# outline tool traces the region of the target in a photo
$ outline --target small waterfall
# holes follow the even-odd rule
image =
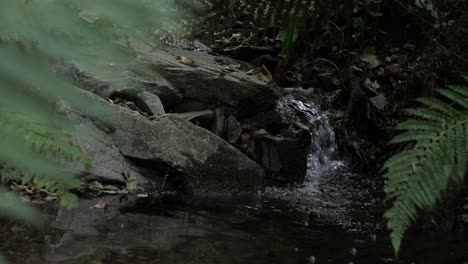
[[[337,147],[334,130],[330,123],[329,113],[321,110],[319,106],[305,96],[295,96],[291,94],[282,98],[277,104],[277,111],[289,115],[298,115],[309,128],[311,135],[311,143],[309,147],[308,162],[308,169],[303,184],[296,186],[291,186],[283,188],[272,187],[266,190],[265,195],[269,197],[282,199],[297,203],[307,203],[316,201],[327,202],[322,200],[322,183],[328,181],[330,177],[344,171],[345,165],[339,158],[337,154]]]

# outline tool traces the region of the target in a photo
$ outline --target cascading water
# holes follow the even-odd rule
[[[266,197],[276,198],[300,204],[318,203],[322,205],[338,202],[336,200],[324,199],[323,192],[328,191],[325,182],[330,181],[332,176],[345,173],[345,164],[339,158],[337,154],[337,147],[334,130],[330,123],[329,113],[320,109],[312,100],[306,98],[310,96],[295,96],[298,91],[295,87],[296,93],[285,96],[277,103],[276,110],[287,115],[298,115],[309,128],[311,135],[311,140],[307,162],[308,169],[303,183],[298,186],[291,186],[279,188],[275,187],[268,188],[265,193]]]

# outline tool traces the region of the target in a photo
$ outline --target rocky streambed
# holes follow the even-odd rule
[[[306,78],[318,79],[321,86],[339,86],[332,75],[316,75],[319,64],[330,65],[322,60],[307,65],[314,70],[300,82],[290,82],[291,88],[278,88],[270,72],[277,63],[278,48],[266,29],[259,29],[268,43],[250,45],[216,42],[215,48],[226,44],[221,56],[197,41],[157,50],[143,43],[132,41],[126,44],[138,57],[127,65],[113,65],[106,76],[91,76],[77,65],[63,63],[57,67],[57,75],[74,81],[81,88],[80,92],[98,107],[79,109],[72,102],[63,109],[79,128],[72,141],[94,160],[92,168],[70,163],[73,172],[83,181],[78,191],[82,198],[78,207],[69,211],[52,204],[43,205],[43,214],[50,220],[46,228],[38,230],[7,221],[1,225],[0,235],[8,237],[0,247],[0,252],[14,263],[332,263],[466,263],[468,256],[463,238],[432,234],[410,236],[400,260],[396,261],[385,230],[382,215],[385,208],[379,177],[354,173],[340,154],[341,143],[336,133],[346,117],[329,107],[342,99],[343,95],[325,87],[318,90],[308,86],[302,89],[298,84],[306,84]],[[352,104],[356,117],[363,111],[360,104]],[[358,150],[360,142],[345,142]]]
[[[108,80],[89,75],[72,64],[59,67],[59,75],[76,81],[88,98],[100,107],[98,111],[77,111],[71,107],[70,114],[87,133],[76,134],[75,141],[95,162],[90,171],[77,166],[76,172],[86,182],[95,181],[126,185],[130,179],[138,186],[161,185],[163,179],[167,179],[167,188],[174,188],[180,192],[201,195],[240,195],[254,193],[261,188],[265,180],[276,180],[282,183],[302,182],[307,171],[307,157],[311,136],[305,115],[302,110],[283,100],[283,107],[275,107],[282,93],[272,82],[268,70],[225,57],[213,56],[201,51],[189,51],[175,48],[153,51],[139,42],[134,48],[141,56],[131,65],[121,70],[119,79]]]
[[[459,238],[430,234],[410,238],[400,260],[396,262],[381,219],[384,207],[378,182],[372,177],[352,173],[339,156],[330,113],[325,110],[313,89],[289,88],[278,92],[267,79],[261,79],[261,70],[251,65],[224,58],[234,70],[224,71],[226,64],[218,64],[219,58],[203,53],[173,49],[159,53],[166,59],[151,58],[170,73],[154,80],[152,75],[138,75],[127,68],[123,74],[134,86],[127,86],[89,76],[75,67],[63,67],[61,74],[75,79],[90,98],[102,106],[102,113],[69,111],[70,116],[77,121],[86,133],[76,133],[75,142],[95,160],[92,169],[73,166],[83,182],[79,207],[71,210],[54,205],[44,205],[43,214],[49,219],[47,227],[39,231],[10,221],[1,225],[0,233],[5,239],[0,251],[13,263],[319,263],[463,263],[468,257]],[[197,58],[197,67],[187,65],[179,60],[183,57]],[[437,241],[433,238],[445,241],[443,245],[423,241]]]

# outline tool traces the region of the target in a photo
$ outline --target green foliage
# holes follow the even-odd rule
[[[345,32],[350,32],[353,42],[358,42],[364,38],[374,27],[377,20],[382,15],[380,12],[380,4],[381,0],[362,0],[358,1],[338,0],[327,1],[323,0],[314,1],[310,0],[306,1],[298,0],[285,1],[279,0],[261,0],[257,5],[244,0],[234,1],[239,10],[246,9],[247,13],[253,13],[253,19],[255,24],[262,26],[274,26],[280,28],[280,36],[282,43],[282,52],[287,53],[301,34],[308,30],[324,30],[333,35],[338,34],[336,38],[344,40]],[[256,5],[254,9],[250,7]]]
[[[2,0],[0,12],[0,90],[0,163],[2,181],[32,181],[38,186],[58,195],[65,206],[72,206],[78,199],[68,191],[77,186],[78,182],[66,168],[67,162],[81,162],[89,166],[91,162],[73,143],[69,135],[78,132],[63,107],[67,105],[75,111],[86,113],[105,114],[104,109],[90,103],[89,99],[72,83],[56,77],[55,69],[63,63],[72,63],[93,76],[109,79],[120,78],[116,73],[135,58],[136,54],[127,45],[130,40],[137,39],[157,48],[155,29],[168,28],[175,30],[173,21],[180,18],[182,12],[176,9],[171,0],[19,0]],[[11,193],[0,188],[0,215],[18,219],[38,219],[37,214]]]
[[[38,188],[43,188],[58,195],[63,205],[68,207],[73,206],[76,201],[76,197],[67,191],[78,186],[79,182],[67,171],[62,168],[63,166],[60,161],[72,162],[77,161],[81,161],[89,167],[92,162],[77,147],[73,146],[71,139],[65,132],[58,127],[52,127],[51,124],[42,124],[36,121],[28,120],[29,116],[22,114],[12,114],[5,111],[0,114],[0,121],[1,127],[0,132],[1,144],[6,147],[4,151],[0,151],[0,158],[3,162],[2,165],[1,180],[5,182],[12,181],[33,181]]]
[[[388,227],[391,232],[390,237],[396,253],[398,252],[404,233],[416,219],[420,210],[430,210],[444,197],[445,192],[450,184],[457,187],[461,187],[465,175],[468,153],[468,87],[460,86],[448,86],[447,88],[437,90],[443,100],[435,98],[421,98],[417,100],[426,107],[405,110],[414,118],[397,125],[397,129],[404,131],[392,139],[391,143],[412,143],[412,147],[397,154],[388,160],[384,165],[386,182],[385,189],[388,199],[393,202],[392,207],[384,214],[388,221]]]

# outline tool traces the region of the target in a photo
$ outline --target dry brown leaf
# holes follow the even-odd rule
[[[360,61],[367,63],[369,67],[369,69],[373,69],[381,65],[381,63],[378,59],[376,55],[372,54],[368,54],[366,53],[361,56],[360,57]]]
[[[268,82],[270,81],[270,78],[269,78],[262,73],[261,72],[258,74],[258,78],[263,81]]]
[[[93,206],[93,208],[98,209],[105,209],[109,206],[109,202],[108,204],[107,200],[102,200],[100,201],[96,204]]]
[[[373,81],[372,81],[368,78],[367,78],[364,83],[364,87],[371,91],[376,95],[378,94],[378,89],[381,87],[377,80]]]
[[[193,67],[198,67],[198,63],[197,65],[196,61],[189,57],[187,57],[181,56],[183,57],[179,57],[179,59],[180,63]]]

